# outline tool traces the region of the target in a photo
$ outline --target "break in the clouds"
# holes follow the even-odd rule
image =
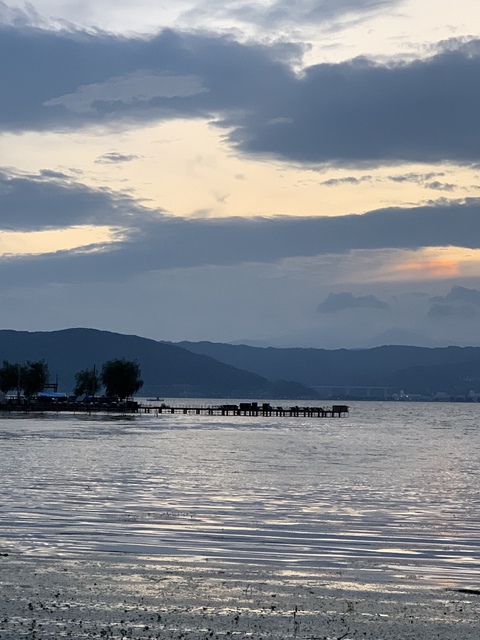
[[[331,293],[318,305],[317,310],[322,313],[332,313],[349,309],[357,309],[361,308],[386,310],[391,306],[373,295],[360,296],[356,297],[352,293],[346,292],[342,292],[340,293]]]
[[[297,75],[286,61],[281,61],[266,45],[244,44],[216,36],[165,31],[151,38],[128,38],[99,33],[42,31],[37,29],[2,27],[0,43],[2,101],[0,107],[0,128],[4,131],[64,129],[98,125],[109,126],[183,118],[206,118],[224,128],[231,146],[248,155],[273,156],[283,160],[307,163],[353,164],[366,161],[379,164],[397,162],[478,162],[480,143],[480,40],[446,47],[428,58],[405,62],[391,60],[381,64],[362,57],[336,64],[311,65]],[[293,64],[300,50],[286,43],[282,46]]]

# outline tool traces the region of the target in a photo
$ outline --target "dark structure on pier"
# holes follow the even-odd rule
[[[278,417],[295,417],[328,418],[341,417],[347,415],[349,411],[348,405],[335,405],[331,408],[303,406],[291,406],[286,408],[281,406],[273,406],[269,403],[246,402],[238,404],[228,404],[206,407],[184,406],[170,406],[163,404],[159,406],[141,406],[139,410],[148,413],[153,412],[157,414],[168,413],[173,414],[177,413],[203,415],[210,415],[256,417],[269,417],[273,416]]]

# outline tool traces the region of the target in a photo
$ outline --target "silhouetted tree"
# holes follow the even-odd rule
[[[49,375],[48,372],[48,365],[42,360],[34,362],[29,361],[21,368],[20,375],[20,385],[23,390],[25,396],[29,398],[35,394],[43,390],[44,387],[48,380]]]
[[[118,396],[121,400],[133,396],[143,385],[143,380],[140,379],[141,371],[137,361],[128,361],[123,358],[110,360],[103,364],[102,369],[101,378],[102,382],[105,387],[107,396]]]
[[[76,384],[74,390],[75,395],[79,396],[80,395],[87,394],[94,397],[101,387],[100,379],[96,372],[95,368],[91,369],[78,371],[75,375]]]
[[[20,385],[20,379],[22,367],[18,364],[13,364],[8,362],[4,360],[3,365],[0,369],[0,389],[3,393],[7,393],[12,390],[17,389]]]

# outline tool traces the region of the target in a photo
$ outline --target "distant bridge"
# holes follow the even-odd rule
[[[359,397],[359,398],[380,397],[386,398],[396,393],[398,394],[402,392],[398,387],[386,386],[366,386],[344,385],[322,385],[320,386],[309,386],[314,390],[322,397],[327,398],[338,396]]]

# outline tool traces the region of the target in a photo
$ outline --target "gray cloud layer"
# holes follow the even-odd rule
[[[0,209],[3,213],[0,223],[0,230],[18,231],[68,227],[73,225],[102,224],[119,229],[119,240],[95,252],[79,250],[32,257],[5,257],[0,262],[0,271],[6,283],[82,281],[125,278],[133,274],[163,269],[212,265],[232,265],[251,262],[275,262],[285,258],[347,252],[358,249],[401,248],[413,249],[425,246],[454,246],[478,248],[480,239],[470,231],[478,226],[480,199],[447,204],[437,204],[409,209],[393,208],[339,217],[307,217],[200,219],[183,219],[147,210],[128,197],[44,177],[11,177],[0,174]]]
[[[0,130],[9,131],[55,129],[179,118],[211,118],[227,129],[232,144],[245,153],[274,156],[289,161],[312,163],[357,163],[362,160],[377,163],[409,161],[429,162],[448,161],[472,163],[479,161],[480,137],[480,40],[448,47],[428,59],[405,63],[378,64],[363,58],[339,64],[324,64],[307,67],[299,77],[286,62],[278,62],[278,48],[236,42],[225,38],[167,30],[149,39],[117,37],[103,33],[55,32],[5,26],[0,29],[0,83],[2,94],[0,105]],[[297,58],[299,49],[285,43],[282,55]]]
[[[62,228],[78,225],[115,225],[131,226],[133,220],[138,219],[139,214],[146,215],[141,207],[128,198],[111,193],[105,190],[94,190],[77,183],[71,183],[65,175],[47,170],[41,172],[41,176],[11,176],[0,172],[0,230],[17,231],[33,231]]]

